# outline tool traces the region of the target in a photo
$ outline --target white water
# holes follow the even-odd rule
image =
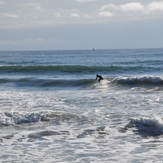
[[[105,82],[100,84],[93,89],[85,90],[39,90],[17,89],[15,90],[10,88],[8,91],[1,89],[0,99],[1,111],[0,116],[1,132],[0,136],[1,146],[0,144],[1,151],[0,155],[1,161],[14,162],[120,162],[150,162],[150,160],[157,162],[162,161],[162,156],[163,146],[162,142],[163,124],[162,120],[163,116],[162,112],[163,100],[161,97],[162,92],[151,88],[147,89],[136,87],[128,89],[122,89],[110,87]]]

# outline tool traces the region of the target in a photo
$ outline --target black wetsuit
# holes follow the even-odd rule
[[[96,77],[97,80],[99,77],[99,82],[104,79],[103,78],[102,76],[97,74]]]

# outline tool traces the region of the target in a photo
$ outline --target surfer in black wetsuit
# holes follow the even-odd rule
[[[99,79],[99,82],[104,79],[103,78],[102,76],[97,74],[96,76],[96,80]]]

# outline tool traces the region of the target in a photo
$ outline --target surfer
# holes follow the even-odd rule
[[[104,79],[103,78],[102,76],[97,74],[96,76],[96,80],[99,79],[99,82]]]

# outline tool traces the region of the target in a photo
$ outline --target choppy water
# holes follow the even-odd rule
[[[38,51],[0,52],[0,151],[0,162],[69,162],[131,162],[135,163],[140,162],[163,162],[163,112],[162,114],[163,100],[162,96],[163,90],[163,49],[121,49],[119,50],[97,50],[93,51],[89,50],[57,51]],[[96,74],[100,74],[105,78],[99,83],[95,78]]]

